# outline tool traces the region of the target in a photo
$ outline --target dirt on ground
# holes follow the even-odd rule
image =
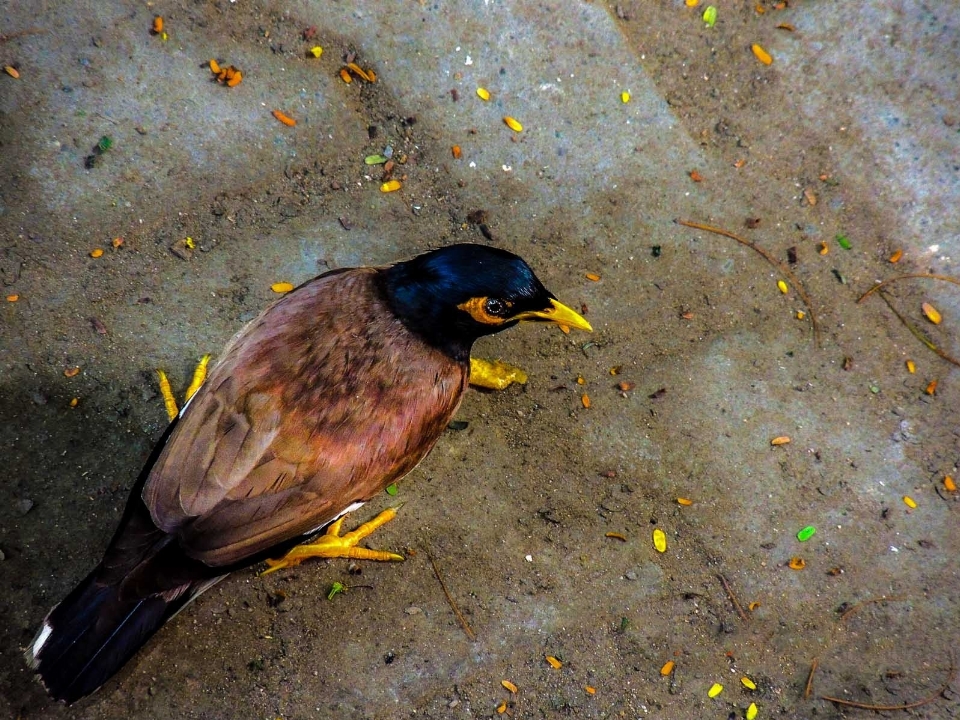
[[[731,718],[834,718],[870,715],[946,718],[960,715],[955,649],[960,641],[959,495],[945,478],[959,476],[960,306],[955,257],[960,255],[960,21],[951,2],[716,2],[716,23],[704,22],[705,1],[365,3],[253,0],[111,2],[0,3],[0,281],[0,617],[0,715],[12,718]],[[22,659],[44,615],[100,560],[134,481],[167,422],[154,371],[164,367],[182,390],[200,353],[213,353],[274,298],[273,282],[300,283],[329,268],[382,264],[462,240],[493,244],[522,254],[552,291],[594,323],[593,335],[525,326],[478,343],[474,354],[522,365],[531,379],[501,392],[469,391],[454,426],[393,497],[366,506],[348,525],[402,499],[400,515],[369,541],[406,554],[404,564],[312,562],[262,578],[255,568],[236,573],[184,610],[97,694],[70,708],[51,702]],[[243,74],[232,88],[211,73],[210,58]],[[348,69],[348,62],[375,73],[375,83]],[[388,154],[392,167],[364,160]],[[858,302],[881,279],[891,283]],[[329,599],[335,581],[350,589]]]

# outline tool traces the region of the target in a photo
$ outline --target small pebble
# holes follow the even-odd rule
[[[19,500],[16,504],[16,509],[20,515],[26,515],[34,507],[34,503],[31,499],[26,498]]]
[[[636,572],[632,570],[630,570],[625,573],[624,577],[628,580],[633,581],[637,580],[638,576]]]
[[[418,607],[412,606],[405,609],[405,613],[409,615],[414,615],[422,613],[422,610]]]

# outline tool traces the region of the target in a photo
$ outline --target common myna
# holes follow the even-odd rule
[[[427,455],[456,412],[468,383],[471,348],[475,340],[525,321],[548,321],[590,331],[587,321],[553,297],[519,256],[483,245],[457,244],[386,267],[340,269],[323,274],[287,294],[232,338],[204,383],[168,426],[134,486],[119,525],[101,563],[48,615],[26,655],[53,697],[71,703],[99,688],[168,620],[198,595],[234,570],[282,555],[327,527],[314,556],[356,555],[357,533],[339,538],[339,520],[412,470]]]

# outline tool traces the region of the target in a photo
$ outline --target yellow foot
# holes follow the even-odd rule
[[[178,416],[179,410],[168,379],[163,370],[157,369],[159,387],[168,416],[171,421]],[[193,396],[200,387],[205,379],[210,356],[206,354],[201,357],[194,371],[193,378],[184,395],[185,404]]]
[[[320,536],[313,542],[294,547],[280,560],[266,560],[268,568],[259,575],[265,575],[284,568],[299,565],[302,561],[312,557],[323,558],[341,558],[384,561],[404,561],[404,557],[395,553],[370,549],[356,546],[358,542],[395,517],[397,513],[397,508],[388,508],[371,520],[359,526],[356,530],[340,535],[341,526],[345,516],[341,517],[329,526],[324,534]]]
[[[515,382],[519,384],[525,384],[528,378],[527,374],[520,368],[500,361],[493,361],[470,357],[469,384],[488,389],[503,390]]]

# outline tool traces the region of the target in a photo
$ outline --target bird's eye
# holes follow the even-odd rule
[[[477,322],[489,325],[501,325],[506,322],[511,312],[513,305],[512,301],[482,296],[474,297],[456,307],[467,313]]]
[[[497,316],[501,316],[505,314],[508,306],[503,300],[496,298],[488,298],[485,303],[484,308],[489,315]]]

